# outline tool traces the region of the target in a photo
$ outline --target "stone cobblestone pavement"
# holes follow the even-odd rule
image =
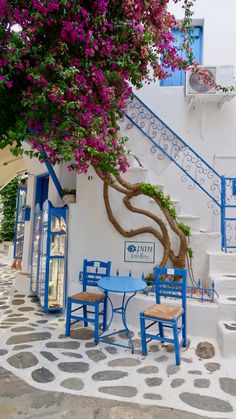
[[[73,330],[69,339],[64,336],[65,319],[63,314],[47,314],[43,313],[35,297],[29,297],[19,293],[14,287],[14,273],[10,269],[4,256],[0,255],[0,366],[5,369],[0,371],[1,389],[0,419],[20,417],[19,407],[9,402],[12,398],[17,400],[26,398],[25,405],[21,403],[22,415],[26,417],[94,418],[125,418],[129,419],[138,418],[142,419],[157,418],[188,418],[213,417],[236,418],[236,364],[235,359],[222,360],[216,347],[216,355],[211,360],[200,360],[195,353],[195,348],[201,339],[191,339],[190,347],[182,355],[182,363],[180,367],[175,366],[174,354],[171,346],[163,347],[153,344],[149,345],[149,355],[143,358],[140,351],[140,339],[136,330],[134,334],[135,354],[133,355],[127,350],[104,344],[94,346],[92,329],[80,327]],[[82,407],[91,404],[88,413],[84,412],[77,415],[76,403]],[[45,409],[45,415],[37,415],[41,408]],[[2,384],[9,381],[13,383],[12,387]],[[31,393],[38,394],[33,403]],[[69,401],[74,402],[74,413]],[[98,413],[93,409],[98,405]],[[62,403],[65,413],[60,409]],[[122,333],[119,339],[125,339]],[[52,406],[52,412],[46,410]],[[25,394],[22,389],[27,388]],[[16,385],[17,379],[20,384]]]

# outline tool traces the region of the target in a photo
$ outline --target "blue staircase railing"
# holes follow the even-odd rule
[[[160,118],[143,102],[134,94],[127,105],[125,115],[129,122],[128,128],[135,126],[152,144],[152,152],[157,152],[159,159],[167,158],[175,164],[183,173],[182,180],[185,181],[189,178],[192,182],[192,188],[196,186],[202,190],[210,199],[213,204],[218,208],[217,212],[221,214],[221,244],[222,250],[236,248],[236,212],[232,215],[232,209],[236,209],[236,178],[226,178],[222,176],[213,168],[190,146],[183,140]],[[230,216],[226,216],[227,212],[231,211]]]

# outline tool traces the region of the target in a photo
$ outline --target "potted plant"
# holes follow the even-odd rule
[[[76,201],[76,190],[74,189],[69,189],[65,188],[63,189],[62,190],[62,201],[66,204],[75,203]]]

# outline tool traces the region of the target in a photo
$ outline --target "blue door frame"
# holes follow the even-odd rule
[[[224,249],[227,253],[227,249],[236,249],[236,178],[222,176],[221,181],[222,179],[221,188],[221,199],[222,203],[221,210],[221,245],[223,251]]]
[[[43,208],[41,212],[42,216],[40,240],[39,257],[38,268],[38,289],[37,287],[38,296],[40,300],[42,308],[45,312],[63,310],[65,306],[66,295],[67,291],[67,286],[66,282],[67,278],[67,226],[65,231],[54,231],[52,228],[52,217],[58,217],[64,220],[66,226],[67,216],[67,207],[56,208],[52,205],[50,201],[45,201]],[[61,305],[54,306],[50,306],[49,296],[50,290],[49,285],[51,272],[53,261],[58,261],[60,260],[64,262],[63,269],[63,291]],[[64,236],[64,255],[52,255],[51,250],[51,242],[52,236]],[[42,275],[40,271],[40,265],[45,257],[45,270]],[[55,283],[58,284],[58,276]],[[46,216],[44,220],[44,212]],[[46,250],[44,247],[46,244]]]
[[[16,206],[15,230],[14,237],[14,254],[13,252],[14,259],[18,259],[22,257],[24,238],[24,228],[25,222],[24,211],[24,207],[26,203],[27,187],[25,186],[19,186],[18,188]],[[19,248],[20,246],[20,250],[19,252]]]
[[[38,243],[35,242],[36,238],[34,237],[35,235],[36,223],[41,223],[37,218],[38,215],[40,215],[40,210],[42,210],[43,205],[45,201],[46,201],[48,197],[49,175],[48,173],[45,173],[36,177],[35,194],[34,212],[33,235],[32,245],[31,252],[31,291],[36,295],[38,295],[39,270],[39,259],[40,243],[40,239],[41,225],[37,227],[39,231],[37,232],[38,238]],[[35,258],[37,260],[36,273],[32,271],[34,270],[33,262]],[[37,276],[36,277],[36,281],[33,280],[33,275]],[[37,255],[34,255],[34,252],[37,252]]]
[[[48,197],[49,176],[49,174],[48,173],[43,173],[45,174],[39,175],[36,178],[35,197],[35,202],[34,207],[38,204],[39,204],[41,209],[42,209],[43,204]]]

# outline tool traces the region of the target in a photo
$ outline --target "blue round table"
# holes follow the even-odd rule
[[[106,292],[111,305],[112,311],[111,318],[106,330],[110,327],[113,320],[114,314],[120,314],[122,317],[122,321],[125,328],[112,333],[106,334],[105,335],[106,331],[102,332],[99,336],[99,341],[111,345],[119,346],[129,348],[134,352],[134,346],[132,341],[131,334],[127,325],[126,318],[126,313],[128,304],[132,298],[136,295],[136,292],[144,290],[147,286],[146,282],[141,279],[135,278],[131,276],[121,276],[117,275],[115,276],[111,276],[105,277],[98,281],[98,286]],[[125,331],[129,342],[128,346],[117,342],[111,342],[108,340],[106,338],[119,333]],[[121,306],[115,308],[109,296],[108,292],[121,293],[123,294]],[[126,294],[131,292],[131,294],[126,300]]]

